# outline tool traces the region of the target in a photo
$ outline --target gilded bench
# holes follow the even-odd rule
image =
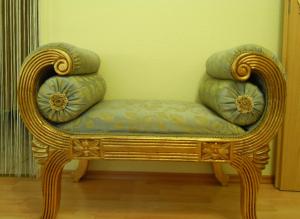
[[[145,100],[103,100],[106,88],[103,78],[97,73],[100,65],[100,60],[96,53],[64,43],[53,43],[40,48],[27,57],[22,66],[18,89],[18,98],[20,113],[25,124],[33,136],[32,148],[34,157],[43,165],[42,185],[44,201],[42,219],[55,219],[59,208],[61,175],[64,165],[72,159],[81,159],[85,160],[98,159],[154,160],[225,163],[231,164],[241,176],[241,210],[244,219],[256,219],[256,198],[262,170],[268,162],[269,143],[279,128],[283,118],[286,92],[284,75],[280,63],[274,55],[264,48],[254,45],[246,45],[214,54],[207,61],[206,69],[207,73],[199,88],[199,98],[201,102],[194,103],[173,101]]]

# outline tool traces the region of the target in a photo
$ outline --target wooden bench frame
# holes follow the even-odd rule
[[[260,54],[252,53],[244,53],[237,57],[232,66],[232,76],[237,80],[243,81],[249,78],[253,72],[261,78],[265,84],[266,104],[265,111],[259,126],[245,135],[230,137],[192,137],[127,135],[129,136],[102,134],[95,135],[89,134],[83,134],[77,135],[59,130],[46,121],[39,112],[36,101],[38,85],[46,76],[48,68],[54,68],[57,74],[66,75],[72,72],[73,61],[70,54],[60,49],[44,49],[25,61],[22,67],[18,90],[18,97],[20,113],[25,124],[33,136],[32,148],[34,157],[43,165],[42,187],[44,199],[42,219],[54,219],[58,212],[60,201],[60,193],[61,175],[64,165],[72,159],[106,159],[180,161],[224,163],[229,163],[237,170],[241,178],[241,211],[244,219],[256,219],[256,198],[262,170],[268,161],[269,143],[275,135],[283,119],[285,105],[286,87],[285,80],[280,70],[272,60]]]

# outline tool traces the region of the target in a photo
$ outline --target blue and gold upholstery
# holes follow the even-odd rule
[[[258,87],[251,83],[247,82],[240,82],[232,80],[223,80],[217,79],[207,76],[201,82],[199,90],[199,97],[203,104],[211,109],[223,118],[230,122],[241,126],[250,125],[256,122],[261,116],[263,112],[265,103],[263,94]]]
[[[219,117],[214,113],[202,105],[197,103],[174,101],[126,100],[113,100],[109,101],[104,101],[99,103],[77,118],[67,123],[59,124],[58,127],[64,130],[74,133],[96,133],[100,132],[111,133],[140,133],[173,134],[221,135],[236,135],[245,133],[243,129]]]
[[[79,75],[69,76],[54,76],[45,81],[40,88],[38,94],[37,100],[40,111],[44,117],[53,122],[60,123],[69,121],[78,117],[82,113],[95,104],[103,99],[106,89],[105,82],[101,76],[97,72],[92,74],[88,74],[83,76]]]

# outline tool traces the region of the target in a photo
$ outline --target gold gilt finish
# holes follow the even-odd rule
[[[75,158],[98,158],[102,157],[101,154],[100,140],[91,140],[83,139],[81,140],[77,139],[73,141],[72,152],[72,156]]]
[[[191,161],[228,162],[239,172],[241,179],[241,208],[243,219],[256,219],[256,197],[260,179],[261,171],[268,162],[268,144],[276,133],[282,121],[284,110],[286,90],[285,80],[280,70],[272,60],[259,54],[245,53],[239,56],[232,65],[232,77],[241,81],[247,80],[253,72],[264,81],[266,89],[266,109],[259,126],[247,134],[241,136],[227,137],[185,137],[163,136],[134,136],[108,135],[102,134],[96,135],[86,134],[76,135],[58,130],[46,121],[39,113],[36,102],[37,90],[40,80],[46,77],[47,69],[54,68],[58,75],[68,75],[75,67],[70,55],[60,49],[45,49],[36,53],[27,59],[23,65],[19,85],[18,96],[20,111],[23,121],[34,137],[33,148],[35,158],[44,161],[43,182],[43,188],[44,202],[42,219],[55,219],[59,207],[61,172],[65,163],[75,158],[82,159],[115,159],[138,160],[158,160]]]
[[[230,159],[232,155],[232,144],[230,143],[202,143],[201,150],[201,160],[204,161],[209,161],[213,162],[217,160],[224,161],[230,161]]]

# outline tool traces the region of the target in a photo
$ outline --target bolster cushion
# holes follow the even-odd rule
[[[242,45],[231,49],[219,52],[216,53],[210,56],[206,62],[206,70],[207,74],[215,78],[222,79],[234,79],[231,73],[232,73],[232,65],[238,56],[242,55],[240,54],[251,53],[261,55],[262,55],[271,59],[284,73],[282,65],[278,59],[276,55],[275,55],[270,51],[260,46],[253,44],[245,44],[247,45]]]
[[[57,43],[52,43],[46,44],[40,47],[28,56],[26,59],[30,59],[31,58],[37,53],[42,52],[40,51],[55,50],[61,50],[68,54],[70,57],[72,61],[72,65],[70,66],[71,70],[69,73],[68,70],[66,63],[63,59],[59,60],[55,63],[54,68],[59,75],[65,75],[68,71],[68,75],[88,74],[97,72],[100,67],[100,59],[98,55],[94,52],[86,49],[80,48],[71,44],[66,43],[62,42],[55,42]]]
[[[256,122],[261,116],[263,112],[265,103],[263,94],[258,87],[248,82],[239,82],[231,80],[219,80],[211,77],[207,76],[201,83],[199,91],[199,96],[202,103],[213,110],[215,112],[228,121],[241,126],[250,125]]]
[[[43,116],[49,120],[53,122],[61,123],[69,121],[77,117],[82,113],[95,104],[103,99],[105,93],[106,87],[105,82],[101,76],[97,73],[85,75],[80,76],[78,75],[70,76],[54,76],[46,80],[41,86],[39,90],[37,99],[38,107]]]

